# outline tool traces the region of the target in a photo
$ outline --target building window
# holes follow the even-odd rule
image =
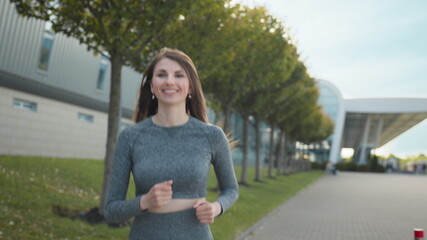
[[[104,89],[106,73],[108,66],[109,60],[106,56],[102,55],[100,65],[99,71],[97,84],[97,88],[98,90],[102,90]]]
[[[43,36],[41,49],[39,61],[38,68],[42,70],[47,71],[48,69],[49,62],[54,40],[54,33],[50,22],[46,22]]]
[[[78,120],[89,123],[93,123],[94,121],[94,117],[91,115],[82,113],[78,113],[78,117],[77,115]]]
[[[35,112],[37,111],[37,104],[33,102],[18,99],[14,99],[13,102],[13,107],[19,109]]]

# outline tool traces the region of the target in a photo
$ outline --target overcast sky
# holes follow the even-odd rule
[[[309,73],[316,78],[330,81],[340,90],[344,98],[387,97],[418,97],[427,98],[427,0],[293,0],[240,0],[236,1],[251,6],[257,5],[264,6],[276,17],[282,20],[285,26],[290,29],[290,33],[296,44],[302,59],[308,68]],[[376,153],[383,154],[392,153],[401,157],[423,153],[427,155],[427,119],[379,149]]]

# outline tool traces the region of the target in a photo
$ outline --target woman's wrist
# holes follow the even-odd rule
[[[217,201],[213,202],[213,203],[215,207],[215,217],[219,216],[222,212],[222,208],[221,204]]]
[[[145,200],[146,195],[142,195],[140,199],[140,204],[139,202],[140,208],[141,211],[145,211],[148,210],[148,206],[146,205]]]

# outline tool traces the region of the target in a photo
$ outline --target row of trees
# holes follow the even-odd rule
[[[181,18],[168,34],[168,38],[162,39],[162,45],[175,47],[188,53],[193,59],[199,70],[205,92],[212,107],[223,116],[224,130],[229,131],[229,123],[230,113],[237,113],[243,118],[243,127],[242,152],[243,152],[241,184],[247,184],[247,177],[249,146],[249,117],[254,119],[256,150],[256,180],[261,182],[261,163],[260,122],[266,122],[270,127],[270,144],[268,171],[268,176],[273,178],[273,167],[277,167],[277,175],[281,172],[281,167],[291,166],[291,158],[284,164],[282,152],[286,145],[294,145],[296,141],[302,142],[307,144],[325,139],[333,132],[333,122],[317,104],[319,93],[314,80],[307,72],[305,65],[300,61],[296,46],[291,43],[287,30],[279,20],[270,15],[266,9],[262,7],[250,8],[246,6],[237,4],[232,6],[214,1],[206,1],[208,11],[202,13],[194,11],[187,15],[181,15]],[[276,128],[279,133],[278,143],[274,143],[274,136]]]
[[[319,93],[313,78],[307,73],[307,69],[299,57],[296,46],[291,43],[287,29],[263,7],[250,8],[243,5],[231,5],[228,0],[202,0],[198,1],[182,0],[167,1],[147,0],[11,0],[16,6],[17,11],[22,15],[50,21],[55,31],[77,39],[91,51],[107,54],[111,62],[111,85],[109,118],[103,189],[101,199],[101,212],[104,204],[114,146],[118,131],[120,102],[121,72],[122,66],[129,65],[141,73],[159,49],[166,46],[182,50],[191,56],[197,67],[200,75],[209,106],[224,118],[224,131],[229,132],[229,119],[231,113],[239,114],[243,120],[243,139],[241,139],[243,154],[241,184],[247,184],[248,155],[248,133],[249,117],[253,117],[256,133],[256,180],[261,181],[260,138],[259,123],[265,121],[271,128],[268,171],[268,177],[274,177],[273,168],[277,167],[277,175],[282,172],[281,167],[296,164],[289,161],[283,163],[284,146],[295,146],[296,140],[307,144],[325,139],[333,130],[333,122],[316,103]],[[275,130],[279,138],[274,144]]]

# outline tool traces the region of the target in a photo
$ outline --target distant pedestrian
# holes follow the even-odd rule
[[[415,164],[415,170],[416,174],[424,174],[424,169],[425,171],[423,164],[419,163],[417,164]]]
[[[326,170],[328,174],[336,175],[336,169],[334,165],[331,161],[328,161],[327,165],[326,166]]]
[[[386,167],[387,171],[387,173],[392,173],[393,171],[393,167],[391,163],[387,163]]]

